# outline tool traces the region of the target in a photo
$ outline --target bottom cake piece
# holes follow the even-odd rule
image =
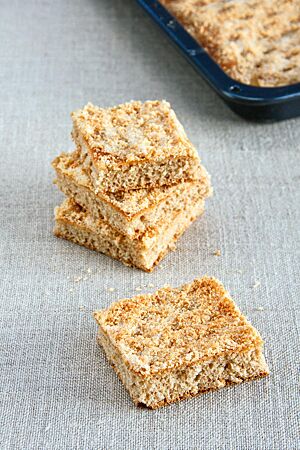
[[[269,371],[262,352],[263,342],[259,334],[241,313],[220,282],[213,278],[204,277],[178,288],[163,288],[152,294],[141,295],[113,303],[108,309],[95,312],[94,316],[99,327],[98,342],[103,348],[107,357],[136,405],[143,405],[153,409],[184,399],[227,386],[257,379],[268,375]]]
[[[203,213],[204,209],[204,200],[200,198],[181,211],[175,211],[171,221],[167,223],[163,221],[152,230],[147,232],[139,239],[133,240],[120,233],[102,220],[95,221],[85,210],[71,199],[67,198],[55,211],[55,223],[54,234],[58,237],[63,238],[121,261],[126,265],[136,267],[148,272],[152,271],[169,250],[173,248],[176,241],[181,235],[197,217]]]

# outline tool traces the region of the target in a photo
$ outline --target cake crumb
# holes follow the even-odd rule
[[[115,290],[115,288],[111,287],[107,289],[109,292],[114,292]]]
[[[154,287],[154,284],[153,283],[149,283],[147,286],[147,287],[152,288]]]
[[[85,310],[85,306],[84,305],[80,305],[79,308],[80,311],[84,311]]]
[[[215,250],[214,255],[215,256],[221,256],[221,252],[220,249],[216,249],[218,250]]]
[[[264,311],[264,308],[260,306],[258,307],[256,307],[255,310],[258,311]]]
[[[177,247],[176,248],[176,243],[174,242],[170,244],[169,245],[169,250],[171,251],[175,251]]]
[[[91,274],[91,268],[88,268],[87,271],[87,273]]]
[[[254,289],[260,286],[261,285],[260,281],[256,281],[252,287]]]
[[[134,290],[138,291],[142,291],[142,288],[140,287],[136,287],[136,289]]]
[[[74,278],[74,282],[76,283],[82,280],[83,277],[81,276],[76,277]]]

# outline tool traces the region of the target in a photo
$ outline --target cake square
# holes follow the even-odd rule
[[[180,212],[198,199],[204,199],[211,194],[210,179],[202,165],[200,172],[200,179],[196,181],[186,182],[171,186],[163,186],[159,188],[132,190],[127,192],[111,193],[100,192],[96,194],[89,177],[79,157],[79,153],[75,151],[71,154],[62,154],[55,159],[52,164],[57,174],[56,184],[65,195],[72,198],[92,215],[95,220],[104,220],[113,228],[131,239],[136,239],[155,228],[163,220],[169,223],[172,219],[175,211]]]
[[[155,229],[147,231],[140,239],[131,239],[118,232],[106,222],[102,220],[95,221],[92,216],[72,199],[68,198],[61,205],[55,209],[55,223],[54,234],[58,237],[66,239],[78,244],[99,252],[118,260],[126,265],[139,268],[147,272],[152,271],[170,249],[175,249],[175,243],[182,234],[197,217],[203,213],[204,209],[204,201],[198,198],[184,209],[178,212],[174,211],[172,219],[169,223],[163,220],[158,224]]]
[[[86,165],[89,169],[94,186],[97,190],[114,192],[176,184],[180,182],[199,179],[200,160],[196,150],[188,138],[169,103],[165,101],[147,101],[143,103],[139,101],[134,101],[106,109],[100,108],[89,103],[82,109],[72,113],[73,125],[72,136],[77,146],[86,158]]]
[[[153,294],[139,295],[130,299],[125,299],[115,302],[107,309],[95,312],[94,316],[99,327],[98,342],[103,347],[108,359],[128,391],[135,405],[141,404],[153,409],[212,390],[267,376],[269,371],[262,352],[263,341],[259,334],[242,314],[219,281],[213,278],[204,277],[178,288],[165,287]]]

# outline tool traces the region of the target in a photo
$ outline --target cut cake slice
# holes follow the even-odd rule
[[[195,396],[205,392],[267,376],[269,371],[262,352],[263,342],[259,334],[241,313],[220,282],[213,278],[204,277],[196,280],[177,289],[168,287],[159,290],[153,294],[141,295],[113,303],[108,309],[93,313],[99,326],[98,341],[103,348],[110,362],[127,389],[135,404],[141,404],[151,408],[157,408],[179,400]]]
[[[52,164],[57,174],[56,184],[67,197],[71,197],[97,220],[102,219],[118,231],[132,239],[136,239],[146,232],[154,229],[161,220],[168,222],[172,219],[174,212],[180,212],[198,199],[204,199],[209,196],[211,192],[209,176],[202,166],[200,172],[200,181],[186,182],[173,186],[165,186],[160,188],[133,190],[128,192],[110,193],[99,192],[96,194],[89,177],[84,168],[77,152],[71,154],[62,154],[55,159]]]
[[[73,125],[72,136],[77,146],[86,158],[86,164],[89,168],[94,187],[99,190],[113,192],[175,184],[181,182],[199,179],[200,160],[196,150],[187,137],[183,128],[167,101],[147,101],[143,103],[137,100],[114,107],[105,109],[94,106],[90,103],[82,109],[72,113]]]
[[[181,235],[196,218],[204,212],[204,200],[198,199],[183,210],[179,212],[174,212],[172,219],[169,223],[163,221],[153,230],[147,232],[139,239],[130,239],[117,231],[104,221],[97,221],[72,199],[66,199],[55,211],[55,222],[54,234],[58,237],[66,239],[75,243],[105,254],[124,263],[126,265],[136,267],[149,272],[153,270],[154,268],[170,249],[174,249],[174,244]]]

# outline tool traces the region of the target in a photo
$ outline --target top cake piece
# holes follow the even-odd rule
[[[190,181],[198,178],[200,170],[200,160],[194,147],[187,137],[183,128],[176,116],[169,103],[165,101],[147,101],[143,103],[137,100],[114,107],[105,109],[94,106],[89,102],[83,109],[72,113],[73,125],[73,137],[85,160],[85,166],[89,169],[92,181],[97,190],[113,192],[175,184],[184,181]]]

